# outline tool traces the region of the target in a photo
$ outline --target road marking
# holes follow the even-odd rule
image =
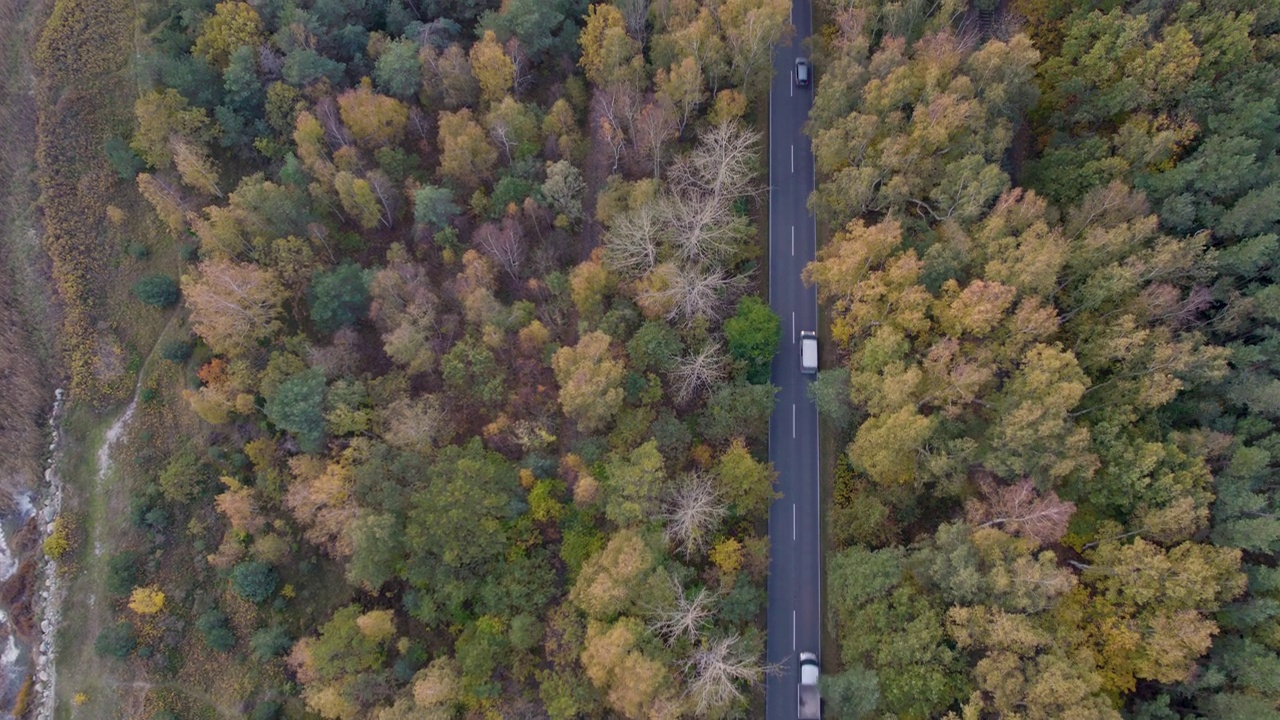
[[[797,611],[793,610],[793,653],[796,648],[796,612]]]
[[[790,96],[794,98],[795,82],[795,72],[794,67],[790,73],[791,78],[790,89]]]
[[[791,228],[791,254],[794,258],[795,252],[795,229],[794,224]]]
[[[796,342],[796,323],[795,312],[791,312],[792,336],[793,346]]]
[[[790,154],[791,162],[791,170],[794,174],[795,170],[795,162],[794,164],[795,157],[794,148],[794,144],[792,144],[790,150],[791,156]]]
[[[822,517],[822,485],[819,471],[815,476],[816,518],[815,517],[816,527],[821,528]],[[818,540],[818,545],[816,549],[818,574],[818,588],[822,588],[822,550],[820,530],[819,529]],[[819,444],[814,441],[816,466],[821,468],[821,456]],[[822,619],[822,595],[820,591],[816,593],[818,609],[817,617]],[[820,420],[820,416],[815,404],[814,411],[814,428],[818,427]],[[818,635],[818,654],[821,658],[821,633]],[[815,434],[815,439],[821,435]]]
[[[793,418],[793,439],[797,437],[796,432],[796,407],[794,403],[792,406],[793,414],[792,412]]]
[[[793,503],[793,541],[796,540],[797,533],[796,530],[797,524],[796,515],[797,509],[795,503]]]

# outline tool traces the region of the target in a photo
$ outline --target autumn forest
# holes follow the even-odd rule
[[[768,125],[774,49],[796,41],[785,0],[47,0],[30,39],[38,117],[33,154],[58,362],[43,382],[68,388],[67,503],[41,546],[67,584],[56,696],[60,719],[763,718],[769,510],[777,472],[768,459],[772,359],[788,346],[768,296]],[[807,387],[821,418],[825,491],[822,690],[825,718],[1280,720],[1280,489],[1271,476],[1280,444],[1280,138],[1280,4],[1258,0],[814,0],[813,105],[806,127],[816,162],[817,258],[803,272],[821,302],[822,368]]]

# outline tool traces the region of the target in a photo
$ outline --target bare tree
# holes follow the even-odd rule
[[[595,94],[592,105],[593,111],[602,139],[609,145],[613,155],[613,169],[617,170],[626,150],[628,141],[627,133],[634,135],[635,120],[642,106],[638,91],[626,83],[615,83]]]
[[[315,105],[315,116],[320,121],[325,132],[325,138],[330,150],[334,151],[353,142],[353,137],[341,119],[339,109],[335,100],[331,97],[325,96]]]
[[[704,587],[692,595],[688,595],[675,577],[671,579],[674,600],[672,604],[653,613],[649,622],[649,628],[652,632],[665,640],[668,645],[673,645],[685,636],[694,643],[701,636],[703,626],[713,619],[715,611],[714,594]]]
[[[977,481],[985,500],[971,499],[965,508],[968,521],[978,527],[998,526],[1013,534],[1031,538],[1043,545],[1057,542],[1065,535],[1068,523],[1075,510],[1075,504],[1062,500],[1051,490],[1041,495],[1036,489],[1034,482],[1028,478],[1009,486],[1000,486],[992,475],[983,474]]]
[[[434,116],[423,111],[416,103],[409,110],[408,126],[419,143],[430,144],[437,136],[434,124]]]
[[[642,46],[646,38],[649,15],[649,0],[619,0],[615,4],[622,13],[628,34]]]
[[[642,204],[618,215],[604,238],[603,256],[605,264],[611,270],[627,277],[636,278],[648,272],[656,265],[660,246],[667,228],[665,214],[660,206],[661,200]]]
[[[667,174],[668,196],[662,207],[672,248],[682,261],[698,264],[723,264],[741,251],[750,236],[748,220],[734,211],[734,204],[740,197],[752,195],[760,191],[755,182],[757,171],[757,136],[737,123],[721,123],[704,134],[696,148],[670,164]],[[694,285],[703,288],[710,274],[702,273],[701,282]],[[674,114],[669,118],[674,124]]]
[[[518,141],[508,124],[501,120],[496,120],[489,124],[488,131],[490,138],[502,149],[508,164],[512,162],[513,157],[512,150],[518,143]]]
[[[612,154],[611,171],[617,171],[627,144],[625,136],[620,127],[607,117],[600,117],[599,126],[600,137],[610,150]]]
[[[515,219],[508,216],[500,223],[486,223],[476,230],[472,239],[484,254],[493,260],[508,273],[513,280],[518,280],[518,273],[527,252],[527,243],[523,229]]]
[[[740,636],[735,633],[712,640],[704,640],[686,661],[686,671],[690,677],[688,692],[696,704],[696,714],[703,716],[715,709],[723,708],[744,698],[743,685],[755,685],[762,681],[766,668],[753,653],[743,646]]]
[[[724,356],[718,343],[708,343],[697,353],[679,358],[671,375],[677,402],[684,404],[723,379],[726,373],[726,365]]]
[[[390,228],[393,224],[400,206],[401,196],[395,185],[385,173],[380,170],[376,169],[369,172],[365,178],[369,185],[372,192],[377,199],[382,209],[381,218],[383,224]]]
[[[514,78],[513,85],[514,95],[518,97],[533,86],[535,78],[532,72],[533,64],[519,39],[514,35],[504,43],[504,49],[514,68]]]
[[[652,100],[643,107],[637,117],[633,128],[632,139],[635,148],[640,157],[648,159],[651,164],[652,176],[657,179],[660,175],[662,151],[665,144],[675,139],[679,128],[674,108],[669,99],[661,96]]]
[[[723,263],[742,251],[751,234],[748,219],[735,214],[730,203],[694,196],[674,197],[666,203],[668,219],[672,230],[669,235],[673,246],[679,257],[686,262],[711,263],[716,264]]]
[[[258,47],[258,68],[263,80],[264,87],[273,81],[281,79],[284,57],[268,44],[264,43]]]
[[[690,557],[706,548],[714,531],[726,513],[727,506],[720,497],[710,476],[695,471],[684,478],[671,494],[665,518],[666,522],[665,536],[672,544],[681,546],[686,557]]]
[[[455,432],[455,419],[448,414],[437,396],[427,395],[417,399],[402,397],[391,403],[383,412],[385,427],[384,436],[389,445],[397,448],[419,452],[429,452],[434,448],[448,442]]]
[[[758,143],[759,135],[735,121],[721,123],[702,133],[694,149],[672,165],[668,174],[669,182],[678,194],[691,194],[718,202],[731,202],[738,197],[757,194],[761,190],[755,182],[759,169]]]
[[[356,330],[349,326],[344,326],[334,333],[331,344],[308,347],[308,364],[322,370],[329,379],[356,375],[359,369],[360,361],[361,340]]]
[[[720,319],[732,297],[746,285],[746,276],[732,275],[722,268],[703,268],[696,266],[679,267],[668,286],[657,291],[659,301],[669,302],[671,308],[667,314],[667,320],[686,320],[696,318]]]

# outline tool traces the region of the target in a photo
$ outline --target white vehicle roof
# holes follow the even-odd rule
[[[810,372],[816,372],[818,365],[818,345],[816,335],[811,332],[806,332],[801,334],[801,369]]]

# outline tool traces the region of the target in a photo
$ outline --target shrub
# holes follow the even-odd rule
[[[393,665],[393,672],[396,678],[402,682],[409,682],[417,672],[430,661],[430,656],[425,648],[421,644],[410,641]]]
[[[284,653],[290,649],[293,643],[293,639],[285,628],[277,625],[257,630],[251,637],[250,646],[255,658],[261,662],[265,662]]]
[[[144,587],[138,587],[133,590],[128,607],[137,614],[144,615],[152,615],[161,611],[165,605],[166,596],[156,585]]]
[[[172,457],[158,477],[159,488],[168,501],[180,504],[188,503],[200,493],[204,484],[206,474],[205,469],[190,448],[184,448]]]
[[[71,549],[71,530],[68,523],[61,515],[55,519],[53,530],[43,543],[43,551],[50,559],[57,561],[64,557]]]
[[[177,364],[184,364],[191,356],[193,352],[194,346],[192,342],[188,340],[173,340],[167,342],[161,349],[161,357]]]
[[[259,561],[248,561],[237,564],[231,571],[231,581],[233,590],[238,594],[254,603],[262,603],[274,594],[278,586],[279,580],[277,573],[269,564]]]
[[[161,532],[168,528],[172,520],[168,513],[160,504],[162,496],[157,486],[152,485],[130,497],[130,519],[134,526],[141,530],[150,530],[157,533]]]
[[[122,597],[131,593],[138,580],[137,564],[141,558],[135,553],[126,551],[114,555],[108,560],[106,584],[108,591],[115,596]]]
[[[250,720],[276,720],[280,715],[282,708],[281,702],[273,700],[264,700],[257,704],[250,715]]]
[[[92,405],[102,402],[108,389],[99,371],[98,356],[100,333],[96,330],[102,299],[98,283],[85,280],[106,276],[111,245],[97,240],[99,225],[113,190],[105,152],[99,152],[102,127],[114,121],[114,110],[104,104],[96,86],[127,61],[132,22],[126,18],[128,5],[118,0],[103,2],[59,2],[43,28],[33,57],[37,79],[43,88],[77,88],[61,97],[56,106],[40,103],[40,121],[47,130],[40,133],[35,154],[42,198],[43,246],[51,258],[52,278],[62,304],[59,340],[63,348],[71,395]]]
[[[170,307],[178,302],[179,294],[178,283],[171,277],[164,275],[148,275],[137,281],[132,288],[134,295],[145,304],[163,308]]]
[[[229,651],[235,646],[236,638],[228,626],[226,614],[215,608],[202,614],[197,620],[197,628],[202,634],[207,644],[215,650],[223,652]]]
[[[120,658],[124,658],[133,652],[137,644],[137,637],[132,625],[123,621],[103,629],[95,641],[95,651],[99,656]]]
[[[318,271],[314,275],[310,291],[311,319],[321,332],[330,333],[342,327],[350,325],[365,313],[369,300],[368,287],[373,274],[352,263],[345,263],[328,272]]]
[[[118,136],[112,136],[105,141],[104,151],[109,165],[121,179],[132,180],[145,168],[145,164],[139,156],[131,149],[126,141]]]
[[[146,259],[150,254],[150,249],[146,244],[138,241],[133,241],[128,244],[126,251],[130,257],[140,261]]]
[[[280,385],[267,401],[264,411],[270,421],[278,427],[294,434],[301,449],[305,452],[313,453],[319,451],[324,439],[323,403],[326,383],[324,375],[319,370],[311,369],[294,375]]]

